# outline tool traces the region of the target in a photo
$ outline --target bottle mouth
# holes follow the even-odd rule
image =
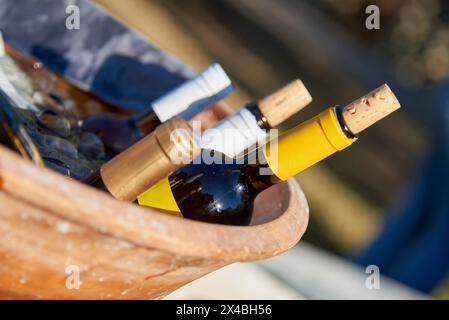
[[[357,134],[353,134],[349,128],[348,127],[345,121],[344,121],[342,108],[340,105],[336,105],[335,108],[335,113],[337,117],[339,123],[343,132],[344,132],[347,137],[351,139],[358,138],[358,136]]]

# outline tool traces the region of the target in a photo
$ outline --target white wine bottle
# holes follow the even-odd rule
[[[262,191],[304,170],[334,153],[347,147],[357,140],[357,134],[400,107],[399,103],[389,88],[384,85],[343,108],[337,107],[328,108],[317,116],[299,125],[280,136],[277,142],[270,142],[264,149],[253,151],[242,159],[229,159],[218,153],[214,155],[214,162],[194,162],[179,169],[156,184],[138,197],[138,204],[169,210],[184,217],[208,222],[237,225],[245,225],[251,222],[254,199]]]

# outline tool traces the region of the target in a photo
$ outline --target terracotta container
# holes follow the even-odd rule
[[[39,168],[0,145],[0,298],[41,299],[148,299],[161,298],[178,288],[210,272],[237,261],[252,261],[266,258],[282,253],[296,244],[306,229],[308,218],[308,208],[306,200],[296,181],[292,179],[262,193],[257,199],[252,226],[242,227],[209,224],[175,217],[168,214],[117,200],[104,193],[44,168]],[[212,109],[205,111],[197,117],[208,127],[230,111],[224,106],[218,105]]]

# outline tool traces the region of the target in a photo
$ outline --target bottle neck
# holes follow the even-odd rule
[[[250,180],[255,190],[259,192],[302,171],[315,164],[336,152],[345,148],[352,144],[358,138],[352,134],[345,124],[339,107],[332,107],[322,112],[315,117],[301,124],[280,136],[277,140],[271,140],[265,147],[256,149],[251,152],[245,154],[241,157],[233,158],[226,157],[226,154],[218,152],[213,157],[213,161],[204,162],[205,164],[220,163],[240,164],[238,168],[246,178]],[[258,105],[249,105],[244,108],[250,107],[252,111],[256,110]],[[203,157],[205,152],[209,152],[203,150]]]
[[[352,133],[348,126],[347,125],[344,119],[342,109],[340,106],[336,106],[335,108],[335,112],[337,117],[338,123],[339,123],[342,130],[349,139],[352,139],[357,138],[357,135]]]
[[[268,123],[266,118],[263,114],[259,108],[257,103],[251,103],[243,107],[250,111],[251,113],[255,118],[260,129],[267,130],[271,129],[270,125]]]
[[[338,107],[333,107],[322,112],[315,117],[301,124],[280,136],[277,140],[272,141],[264,148],[264,156],[270,168],[279,179],[284,180],[302,171],[324,159],[336,152],[345,148],[352,144],[357,139],[345,126]]]
[[[241,108],[233,114],[225,118],[213,127],[202,133],[200,144],[203,149],[214,150],[218,151],[232,158],[245,153],[247,149],[265,141],[267,133],[268,125],[257,104],[253,103]]]

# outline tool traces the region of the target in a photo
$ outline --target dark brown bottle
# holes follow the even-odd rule
[[[325,110],[318,115],[288,131],[262,148],[257,149],[239,159],[230,159],[215,151],[202,151],[201,158],[197,158],[192,163],[179,169],[153,186],[138,197],[138,204],[179,212],[186,218],[222,224],[245,225],[251,222],[254,201],[257,195],[274,184],[284,181],[336,152],[344,149],[357,140],[357,134],[400,107],[399,101],[385,84],[343,108],[332,107]]]
[[[260,192],[281,181],[278,177],[272,174],[260,175],[260,168],[264,167],[269,170],[268,165],[261,163],[255,158],[251,160],[248,155],[241,159],[232,159],[216,151],[202,151],[208,153],[221,164],[201,165],[186,165],[169,176],[170,188],[178,206],[184,217],[201,221],[233,225],[246,225],[250,222],[254,199]]]

